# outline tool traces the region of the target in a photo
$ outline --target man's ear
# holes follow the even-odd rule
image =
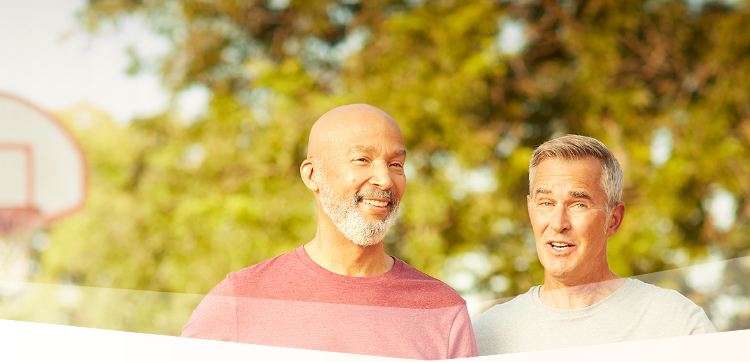
[[[606,237],[608,238],[612,236],[617,232],[621,225],[624,217],[625,207],[625,203],[619,202],[615,207],[612,212],[612,214],[609,219],[607,227],[605,233]]]
[[[300,171],[301,177],[307,188],[313,191],[319,191],[319,186],[317,182],[316,175],[315,163],[313,159],[309,158],[304,160],[300,167]]]

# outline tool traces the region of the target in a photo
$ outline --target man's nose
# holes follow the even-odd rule
[[[372,170],[373,174],[370,179],[370,183],[375,186],[384,191],[389,190],[393,186],[393,182],[389,168],[387,163],[383,162],[374,162],[372,166]]]
[[[556,206],[551,216],[550,220],[549,225],[554,231],[558,233],[562,233],[570,229],[571,227],[567,208],[562,204]]]

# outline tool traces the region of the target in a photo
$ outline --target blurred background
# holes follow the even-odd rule
[[[599,138],[615,153],[624,170],[626,215],[622,228],[609,242],[609,261],[614,273],[677,289],[703,307],[719,330],[750,329],[750,2],[741,0],[550,1],[300,0],[37,0],[0,2],[0,91],[19,96],[52,112],[73,133],[86,155],[89,171],[87,204],[83,210],[31,236],[27,281],[21,291],[1,296],[0,318],[178,336],[197,302],[228,273],[291,250],[314,237],[315,200],[299,179],[298,166],[305,157],[307,136],[313,121],[330,109],[346,103],[370,103],[391,114],[400,124],[409,153],[406,168],[408,186],[399,220],[385,239],[386,250],[428,274],[447,282],[468,300],[472,315],[543,282],[526,210],[528,162],[534,147],[553,137],[573,133]]]

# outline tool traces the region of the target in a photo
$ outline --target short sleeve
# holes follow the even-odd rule
[[[469,314],[466,306],[462,305],[453,322],[450,333],[449,342],[448,356],[450,359],[457,358],[476,357],[478,354],[476,342]]]
[[[193,312],[187,324],[183,327],[181,337],[195,338],[234,342],[238,342],[236,304],[232,279],[231,274],[209,292]]]
[[[709,319],[706,314],[704,310],[699,306],[695,305],[691,314],[688,321],[689,325],[689,334],[692,335],[697,334],[716,333],[717,331],[715,327]]]

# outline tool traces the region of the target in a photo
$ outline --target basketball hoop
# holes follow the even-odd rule
[[[29,276],[29,260],[31,240],[35,234],[55,221],[83,208],[86,196],[87,168],[83,152],[73,137],[62,123],[52,115],[26,101],[7,94],[0,93],[0,283],[0,297],[17,294],[19,288],[23,287]]]

